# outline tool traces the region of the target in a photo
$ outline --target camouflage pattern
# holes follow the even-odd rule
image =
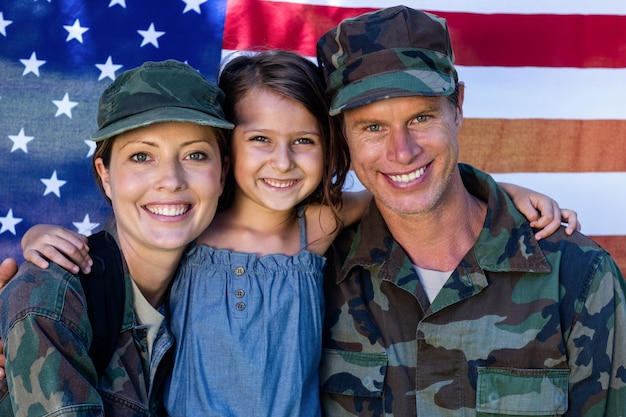
[[[517,211],[508,196],[485,174],[466,166],[460,168],[469,191],[488,202],[487,218],[477,241],[430,304],[408,257],[390,234],[374,204],[360,223],[337,239],[327,267],[324,349],[320,375],[323,408],[326,416],[559,416],[626,416],[626,286],[621,272],[605,250],[581,234],[566,236],[562,228],[553,235],[537,242],[526,219]]]
[[[0,335],[4,343],[7,378],[0,380],[0,415],[4,417],[15,416],[113,416],[133,417],[165,415],[162,403],[162,385],[171,369],[173,339],[164,325],[153,347],[151,365],[148,361],[146,328],[135,324],[135,315],[132,305],[133,296],[130,278],[126,275],[126,303],[117,348],[106,371],[98,382],[95,368],[87,353],[93,336],[79,278],[52,264],[49,269],[43,270],[26,262],[0,295]]]
[[[174,60],[159,62],[147,62],[138,67],[120,74],[110,86],[101,94],[97,118],[99,130],[91,136],[94,141],[99,141],[139,127],[161,122],[170,121],[188,122],[220,128],[233,129],[233,124],[225,120],[221,105],[225,95],[217,86],[210,82],[197,71],[188,65]]]
[[[334,116],[348,109],[386,98],[420,95],[425,96],[446,96],[452,94],[458,79],[454,63],[454,57],[446,20],[435,15],[401,6],[397,6],[366,14],[350,19],[346,19],[319,39],[317,46],[318,65],[322,68],[327,84],[327,94],[332,97],[330,114]]]

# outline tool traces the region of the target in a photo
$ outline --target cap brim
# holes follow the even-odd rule
[[[329,114],[334,116],[350,109],[388,98],[419,96],[435,97],[440,96],[447,96],[453,93],[455,89],[455,80],[451,75],[430,70],[410,69],[410,70],[381,74],[365,78],[357,82],[349,84],[338,91],[331,103]]]
[[[130,116],[117,121],[96,131],[92,136],[92,141],[98,141],[106,139],[137,128],[163,122],[183,122],[194,123],[200,125],[226,129],[233,129],[234,125],[226,120],[192,109],[181,107],[161,107]]]

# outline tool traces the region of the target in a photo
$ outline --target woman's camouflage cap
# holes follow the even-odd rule
[[[91,136],[94,141],[99,141],[139,127],[167,121],[187,122],[231,130],[234,125],[225,119],[221,104],[224,98],[224,93],[192,67],[179,61],[168,60],[159,62],[147,62],[140,66],[120,74],[103,93],[100,98],[97,120],[99,129]]]
[[[326,33],[317,43],[317,59],[326,79],[327,92],[331,97],[330,115],[334,116],[346,110],[386,98],[414,96],[447,96],[453,93],[458,78],[454,63],[454,57],[446,20],[435,15],[403,6],[396,6],[344,20],[335,28]]]

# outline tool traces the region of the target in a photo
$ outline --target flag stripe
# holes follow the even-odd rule
[[[581,0],[519,0],[515,1],[489,0],[472,1],[462,0],[420,0],[419,4],[408,4],[409,6],[429,10],[459,12],[484,13],[488,14],[497,13],[530,14],[595,14],[626,15],[626,3],[622,0],[601,0],[597,1]],[[352,7],[371,8],[375,9],[395,6],[400,3],[396,0],[287,0],[292,3],[327,6],[340,4],[346,7]],[[285,3],[285,0],[263,0],[267,2]]]
[[[524,66],[589,68],[596,67],[614,68],[626,67],[626,41],[626,16],[604,15],[574,15],[538,14],[530,15],[508,14],[481,14],[437,11],[436,13],[447,19],[451,29],[451,35],[458,64],[469,66]],[[258,48],[281,48],[297,51],[307,56],[315,56],[315,41],[327,30],[343,19],[373,10],[369,8],[354,8],[296,4],[289,2],[252,2],[245,11],[238,5],[242,0],[230,0],[228,5],[224,35],[223,48],[230,50],[246,50]],[[280,21],[281,25],[265,24]]]
[[[626,68],[549,68],[527,67],[476,67],[458,66],[459,79],[466,84],[466,99],[464,105],[464,117],[487,118],[516,118],[583,119],[626,120],[626,111],[621,99],[626,96]]]
[[[626,171],[626,121],[603,121],[520,119],[516,120],[494,119],[477,119],[465,118],[460,135],[460,158],[488,172],[494,173],[523,172],[606,172]]]

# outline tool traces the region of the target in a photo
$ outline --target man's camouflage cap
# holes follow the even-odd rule
[[[97,120],[99,129],[91,136],[94,141],[99,141],[139,127],[167,121],[188,122],[219,128],[232,129],[234,125],[225,119],[221,104],[224,98],[224,93],[189,65],[173,60],[158,62],[147,62],[140,66],[120,74],[110,86],[105,90],[100,98]]]
[[[317,59],[326,79],[327,93],[332,97],[330,112],[333,116],[346,110],[386,98],[414,96],[447,96],[453,93],[458,78],[454,63],[454,57],[446,20],[435,15],[403,6],[396,6],[344,20],[335,28],[326,33],[317,43]]]

